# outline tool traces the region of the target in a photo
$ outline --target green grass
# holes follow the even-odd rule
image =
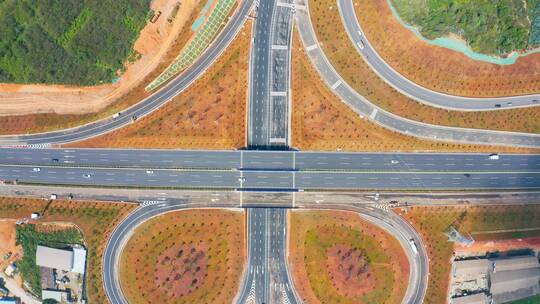
[[[513,301],[507,304],[536,304],[540,303],[540,295],[538,295],[528,298],[515,301]]]
[[[540,0],[534,0],[428,0],[390,0],[402,18],[408,23],[417,27],[424,36],[430,39],[445,36],[451,33],[458,35],[464,39],[474,51],[487,54],[506,54],[516,50],[522,50],[540,44]]]
[[[0,83],[45,83],[83,85],[91,85],[112,81],[123,68],[123,64],[132,51],[133,45],[148,17],[150,0],[0,0]]]
[[[20,225],[16,227],[16,238],[17,244],[21,245],[24,253],[23,258],[16,263],[24,281],[28,283],[32,292],[36,295],[41,295],[41,277],[39,265],[36,265],[36,252],[38,244],[56,248],[63,248],[71,244],[83,244],[83,239],[81,233],[76,229],[69,229],[48,233],[37,232],[34,225]]]

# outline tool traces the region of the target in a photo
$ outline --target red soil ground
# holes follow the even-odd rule
[[[337,292],[346,297],[357,297],[373,289],[375,284],[374,278],[372,272],[364,254],[361,250],[345,245],[336,245],[328,250],[328,261],[327,259],[328,274],[332,281],[333,285]]]
[[[477,241],[470,246],[458,245],[454,245],[454,251],[456,255],[473,255],[478,254],[480,255],[486,252],[502,251],[500,252],[519,249],[527,249],[540,250],[540,237],[529,237],[527,238],[511,239],[497,240],[481,241]]]
[[[172,297],[180,297],[189,294],[200,286],[206,275],[208,258],[205,246],[200,245],[196,246],[191,244],[178,244],[163,252],[158,258],[155,268],[155,278],[154,282],[157,287],[165,293]]]

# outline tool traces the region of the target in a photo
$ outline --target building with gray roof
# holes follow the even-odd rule
[[[489,297],[484,293],[479,293],[477,294],[464,296],[451,299],[450,303],[453,304],[489,304]]]
[[[36,263],[38,266],[67,271],[71,271],[73,264],[73,251],[53,248],[42,246],[38,246],[36,253]]]

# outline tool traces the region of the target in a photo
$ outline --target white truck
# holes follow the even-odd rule
[[[418,253],[418,249],[416,244],[414,240],[415,239],[410,239],[409,242],[410,245],[412,250],[416,256]]]

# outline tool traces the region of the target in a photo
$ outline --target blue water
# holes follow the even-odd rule
[[[505,58],[489,55],[478,53],[474,51],[466,44],[462,41],[447,37],[441,37],[434,39],[429,39],[425,37],[414,27],[403,21],[397,12],[390,0],[386,0],[392,12],[399,22],[405,27],[415,33],[415,35],[430,44],[442,47],[463,53],[463,54],[472,59],[478,61],[482,61],[500,65],[509,65],[514,64],[519,57],[521,57],[540,52],[540,49],[536,49],[521,53],[514,53]]]
[[[204,22],[206,18],[206,14],[212,5],[215,1],[216,0],[208,0],[204,7],[202,9],[199,16],[194,22],[191,27],[192,31],[197,31]]]

